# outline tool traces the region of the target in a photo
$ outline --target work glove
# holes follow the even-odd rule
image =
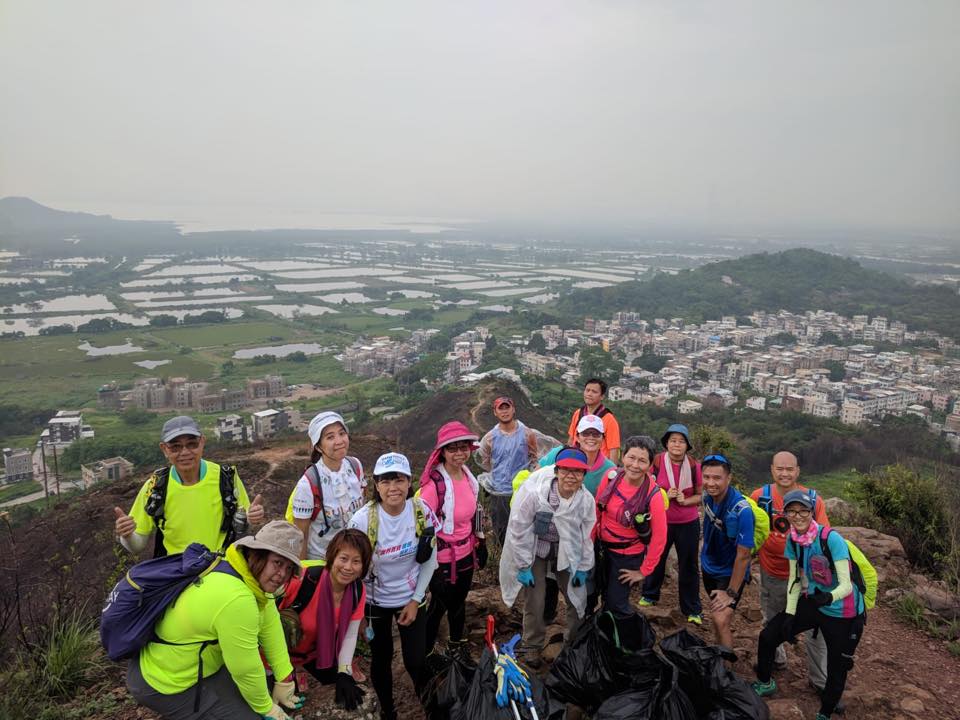
[[[275,703],[269,712],[263,715],[262,716],[263,720],[292,720],[286,712],[279,705]]]
[[[795,617],[796,616],[788,614],[783,620],[782,629],[785,641],[786,641],[792,644],[796,644],[797,640],[796,634],[793,629]]]
[[[488,552],[485,540],[480,540],[476,548],[476,554],[478,569],[483,569],[486,567],[488,560]]]
[[[508,655],[513,658],[516,658],[516,651],[515,649],[517,644],[521,638],[521,634],[516,634],[507,642],[500,645],[500,654]]]
[[[354,710],[362,703],[365,693],[363,689],[358,686],[352,675],[345,673],[338,673],[335,680],[335,703],[347,710]]]
[[[831,593],[829,593],[817,588],[813,594],[810,599],[815,607],[820,608],[829,605],[834,601]]]
[[[583,586],[586,582],[588,577],[588,571],[579,570],[574,573],[572,581],[572,587],[579,587]]]
[[[504,654],[499,656],[494,670],[497,677],[497,685],[496,700],[498,707],[505,708],[511,700],[524,704],[532,695],[530,685],[526,674],[516,663],[510,655]]]
[[[523,586],[531,588],[535,586],[534,577],[532,572],[532,568],[523,568],[517,574],[517,579]]]
[[[274,684],[272,694],[272,698],[275,703],[287,710],[297,710],[301,708],[305,702],[305,696],[296,694],[296,687],[293,681],[279,681]]]

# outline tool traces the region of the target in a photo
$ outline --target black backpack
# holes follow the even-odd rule
[[[155,471],[149,480],[153,483],[145,505],[146,514],[153,519],[157,529],[155,540],[154,558],[168,555],[163,540],[163,528],[165,524],[165,502],[171,467],[165,466]],[[224,548],[236,540],[236,534],[233,519],[239,505],[235,491],[236,469],[230,465],[221,465],[219,485],[223,508],[223,517],[220,529],[225,533]]]

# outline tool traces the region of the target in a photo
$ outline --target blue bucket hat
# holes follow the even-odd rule
[[[669,426],[661,439],[661,443],[664,448],[666,448],[667,442],[671,434],[676,433],[681,434],[684,438],[687,444],[688,451],[692,448],[692,444],[690,440],[688,428],[682,424],[676,423]]]

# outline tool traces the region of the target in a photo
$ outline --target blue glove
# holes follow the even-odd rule
[[[516,653],[515,649],[517,644],[521,638],[521,634],[516,634],[507,642],[500,645],[500,654],[508,655],[513,658],[516,658]]]
[[[509,655],[499,655],[494,671],[497,676],[497,687],[496,700],[498,707],[505,708],[511,701],[516,701],[522,704],[532,697],[529,681],[526,674]]]
[[[524,586],[532,588],[534,585],[534,577],[532,572],[532,568],[524,568],[519,571],[517,575],[517,580]]]
[[[586,582],[588,577],[588,571],[584,571],[580,570],[575,572],[572,581],[572,586],[577,587],[583,586]]]

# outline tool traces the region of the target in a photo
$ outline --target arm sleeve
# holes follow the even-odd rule
[[[667,527],[666,510],[664,506],[664,491],[658,490],[651,500],[649,509],[651,514],[652,536],[644,557],[640,570],[644,576],[650,575],[658,565],[666,545]]]
[[[360,620],[351,620],[348,626],[340,652],[337,660],[339,672],[351,673],[352,661],[356,646],[359,630]]]
[[[477,462],[484,470],[491,471],[492,439],[492,431],[488,431],[481,439],[477,453]]]
[[[298,481],[292,494],[292,514],[294,519],[304,519],[308,520],[312,517],[314,501],[312,492],[309,481],[304,474]]]
[[[831,594],[834,601],[842,600],[853,592],[853,584],[851,578],[849,550],[844,539],[837,532],[831,532],[828,538],[828,545],[833,556],[836,573],[837,587],[832,590]]]
[[[795,615],[799,598],[801,591],[801,587],[800,583],[793,580],[796,576],[797,568],[797,561],[793,558],[789,558],[788,589],[786,607],[786,613],[790,615]]]
[[[417,584],[414,590],[412,599],[419,603],[423,601],[431,579],[438,565],[436,544],[434,544],[433,550],[429,559],[424,563],[420,567]]]
[[[259,651],[260,614],[253,596],[249,595],[245,597],[239,597],[224,606],[218,614],[214,624],[225,665],[242,696],[252,710],[262,715],[270,711],[273,705],[271,696],[267,689],[266,679]],[[278,674],[283,668],[276,668]],[[289,659],[285,663],[289,667]]]
[[[141,534],[135,531],[132,535],[126,538],[122,537],[119,538],[120,544],[129,552],[135,555],[139,554],[146,548],[150,536]]]
[[[281,680],[294,671],[290,660],[278,610],[275,603],[268,597],[268,601],[261,613],[261,618],[259,634],[259,643],[277,679]]]

